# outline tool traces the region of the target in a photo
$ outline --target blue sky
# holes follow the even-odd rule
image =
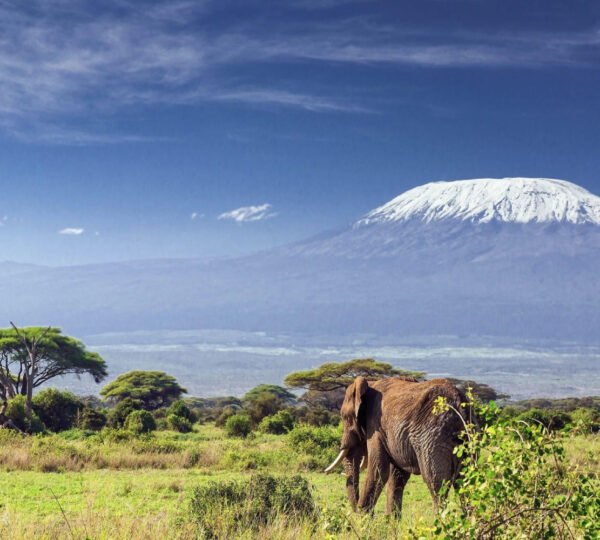
[[[296,240],[349,222],[407,189],[430,180],[506,176],[541,176],[568,179],[600,194],[600,3],[594,1],[430,0],[389,2],[341,0],[242,1],[214,0],[156,2],[48,0],[41,2],[4,2],[0,4],[0,236],[3,248],[1,259],[59,265],[140,258],[230,256]]]

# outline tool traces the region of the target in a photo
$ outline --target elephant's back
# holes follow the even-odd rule
[[[381,392],[382,398],[381,404],[383,416],[395,417],[412,426],[433,423],[438,424],[450,415],[443,414],[438,419],[434,412],[434,407],[437,400],[441,397],[456,410],[461,411],[461,403],[466,402],[466,397],[458,388],[445,379],[435,379],[419,382],[415,382],[399,379],[386,379],[373,384],[373,388]],[[454,414],[456,421],[460,422],[459,418]]]

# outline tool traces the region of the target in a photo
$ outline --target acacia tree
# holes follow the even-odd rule
[[[0,329],[0,397],[3,403],[0,415],[5,411],[8,400],[22,394],[26,399],[26,415],[31,419],[33,390],[55,377],[69,374],[90,374],[97,384],[107,376],[106,363],[99,354],[86,350],[85,345],[77,339],[63,335],[59,328],[51,327],[33,327],[19,328],[11,322],[12,328]]]
[[[421,372],[411,371],[395,368],[389,363],[380,362],[367,358],[365,359],[355,359],[338,363],[326,363],[315,369],[293,373],[287,376],[284,382],[287,387],[294,388],[302,388],[306,390],[300,399],[312,406],[322,407],[333,410],[338,408],[343,400],[346,387],[353,382],[356,377],[361,376],[369,380],[376,380],[389,377],[401,377],[413,380],[421,380],[425,375]]]
[[[174,377],[163,372],[135,370],[121,375],[101,389],[100,395],[106,400],[117,404],[127,399],[137,401],[143,409],[152,410],[167,406],[180,398],[183,393],[187,393],[187,390],[179,385]]]
[[[361,376],[369,380],[375,380],[388,377],[405,377],[417,379],[422,379],[424,375],[422,372],[411,371],[395,368],[389,363],[380,362],[367,358],[365,359],[355,359],[339,363],[326,363],[315,369],[311,370],[292,373],[285,378],[285,385],[292,388],[304,388],[308,390],[328,391],[346,387],[353,382],[356,377]]]

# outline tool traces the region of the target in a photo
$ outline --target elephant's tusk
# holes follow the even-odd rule
[[[348,453],[348,449],[342,449],[338,455],[329,467],[326,468],[324,472],[328,473],[332,472],[335,467],[346,457]]]
[[[360,466],[360,470],[364,470],[367,466],[367,461],[364,455],[361,459]]]

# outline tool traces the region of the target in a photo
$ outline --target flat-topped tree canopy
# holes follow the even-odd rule
[[[88,351],[82,342],[72,337],[62,334],[61,329],[54,327],[29,327],[19,328],[14,327],[0,329],[0,397],[9,399],[19,394],[28,395],[28,385],[33,389],[56,377],[71,374],[82,375],[89,374],[97,384],[107,376],[107,365],[98,353]]]
[[[424,378],[425,373],[394,368],[390,363],[379,362],[369,358],[355,359],[339,363],[326,363],[315,369],[292,373],[285,378],[285,385],[291,388],[304,388],[310,391],[329,391],[346,387],[353,382],[356,377],[361,376],[369,380],[375,380],[388,377],[401,377],[419,380]]]
[[[105,400],[117,403],[128,398],[140,401],[144,409],[151,410],[166,406],[180,398],[183,393],[187,393],[186,389],[180,386],[174,377],[164,372],[158,371],[152,371],[134,370],[119,376],[101,389],[100,394]]]

